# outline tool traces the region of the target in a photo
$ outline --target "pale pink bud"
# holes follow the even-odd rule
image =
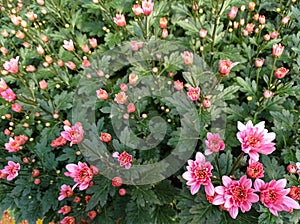
[[[133,103],[129,103],[127,106],[127,111],[128,113],[132,113],[135,112],[136,108],[134,104]]]
[[[238,8],[236,7],[232,7],[228,13],[228,17],[231,19],[234,19],[236,17],[238,10]]]
[[[274,39],[277,38],[279,34],[278,31],[274,31],[270,34],[270,38]]]
[[[23,20],[21,21],[21,25],[23,28],[27,28],[28,26],[28,25],[27,21]]]
[[[208,99],[203,99],[202,104],[203,107],[207,108],[211,107],[211,101]]]
[[[295,174],[297,171],[297,166],[294,164],[289,164],[287,167],[287,171],[292,174]]]
[[[142,7],[144,15],[147,16],[151,14],[153,10],[154,4],[152,1],[153,0],[143,0],[142,3]]]
[[[97,39],[95,38],[90,38],[88,39],[90,44],[92,48],[96,48],[98,46]]]
[[[235,21],[234,20],[233,25],[234,29],[237,29],[239,26],[239,22]]]
[[[71,70],[75,70],[76,69],[76,65],[71,61],[69,61],[64,64]]]
[[[38,45],[36,49],[37,49],[38,54],[43,55],[45,52],[42,46],[40,45]]]
[[[256,5],[255,2],[249,2],[248,7],[249,11],[253,11],[254,10]]]
[[[87,44],[86,44],[82,46],[82,51],[86,53],[88,53],[90,50]]]
[[[97,98],[101,100],[107,100],[108,99],[108,95],[107,91],[106,91],[102,89],[98,89],[100,90],[96,90]]]
[[[248,31],[246,30],[242,30],[243,37],[244,35],[245,37],[249,35]]]
[[[258,21],[259,19],[259,14],[258,13],[254,14],[253,19],[253,20]]]
[[[8,136],[12,133],[11,132],[10,130],[6,128],[4,131],[4,134]]]
[[[22,43],[24,47],[28,49],[29,47],[30,49],[30,44],[28,42],[24,42]]]
[[[0,50],[4,56],[8,53],[8,49],[6,49],[6,48],[2,46],[1,48],[0,46]]]
[[[162,38],[164,39],[168,37],[168,30],[167,29],[163,29],[162,32]]]
[[[285,16],[283,19],[282,17],[281,24],[287,24],[289,22],[290,18],[289,16]]]
[[[64,41],[63,47],[67,50],[70,51],[74,51],[75,50],[74,45],[72,40],[70,39],[69,41],[65,40]]]
[[[22,31],[18,30],[15,35],[18,39],[24,39],[25,37],[25,35]]]
[[[84,59],[82,63],[82,66],[85,67],[89,67],[91,65],[88,59]]]
[[[277,58],[278,58],[282,55],[284,48],[285,47],[280,44],[274,44],[272,48],[272,55]]]
[[[239,24],[241,25],[239,26],[244,26],[245,22],[245,19],[241,18]]]
[[[138,51],[139,47],[137,42],[135,41],[130,41],[130,47],[132,51]]]
[[[129,84],[131,85],[135,85],[138,79],[138,76],[135,74],[131,73],[129,76]]]
[[[37,0],[37,3],[41,6],[43,6],[45,4],[44,0]]]
[[[203,29],[202,28],[199,32],[200,39],[201,38],[205,38],[207,35],[207,30]]]
[[[183,60],[186,65],[192,65],[193,63],[193,53],[188,51],[183,51],[185,52],[181,53],[181,56]]]
[[[47,63],[52,64],[53,62],[53,58],[49,55],[47,55],[46,54],[45,59]]]
[[[261,24],[265,24],[265,16],[264,15],[260,15],[259,18],[259,23]]]
[[[265,41],[269,41],[270,39],[270,35],[269,34],[265,34],[263,37]]]
[[[9,32],[8,34],[7,30],[2,30],[1,33],[2,36],[6,38],[7,37],[9,36]]]
[[[265,99],[266,98],[267,99],[273,96],[275,94],[273,92],[269,90],[265,90],[263,95]]]
[[[255,24],[251,23],[250,23],[246,25],[246,30],[250,33],[252,33],[255,26]]]
[[[176,80],[174,83],[174,88],[178,91],[182,90],[184,86],[183,87],[183,82],[179,81],[181,80]]]
[[[0,78],[0,92],[2,92],[6,90],[7,88],[8,90],[8,86],[3,78]]]
[[[31,11],[30,11],[25,14],[27,18],[31,21],[35,21],[33,20],[37,19],[37,15],[35,13]]]
[[[119,191],[119,195],[122,196],[126,195],[126,190],[124,188],[120,188]]]
[[[136,4],[134,4],[132,9],[134,14],[137,16],[141,14],[143,14],[143,10],[141,6],[142,5]]]
[[[39,80],[39,85],[42,90],[46,90],[48,86],[47,82],[45,80],[41,80],[40,82]]]
[[[199,99],[200,95],[200,89],[201,88],[197,87],[196,88],[190,87],[188,92],[187,94],[189,98],[193,101],[195,101]]]
[[[57,60],[57,65],[61,67],[64,65],[64,62],[60,59]]]
[[[125,83],[121,83],[120,85],[120,89],[124,92],[128,91],[128,87]]]
[[[114,22],[117,26],[121,27],[125,27],[126,25],[126,23],[125,16],[122,14],[117,13],[115,17],[114,18]]]
[[[264,63],[264,59],[256,59],[255,62],[255,66],[258,68],[262,67]]]

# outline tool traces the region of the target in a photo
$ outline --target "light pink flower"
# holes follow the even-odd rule
[[[10,138],[8,143],[5,143],[5,149],[9,152],[17,152],[21,150],[21,147],[18,141],[17,141],[12,138]]]
[[[16,103],[15,103],[13,104],[12,105],[12,110],[16,112],[21,112],[22,110],[22,106],[20,104]]]
[[[127,94],[126,96],[125,92],[121,92],[115,95],[115,100],[114,98],[115,102],[117,102],[119,104],[125,104],[127,100]]]
[[[61,201],[66,198],[72,197],[73,195],[73,191],[71,187],[68,185],[64,184],[61,186],[60,195],[58,198],[59,201]]]
[[[200,89],[201,88],[197,87],[196,88],[190,87],[188,92],[187,94],[189,98],[193,101],[195,101],[199,99],[200,95]]]
[[[152,1],[153,0],[143,0],[142,3],[142,7],[144,15],[147,16],[151,14],[153,10],[154,4]]]
[[[66,50],[70,51],[74,51],[75,50],[74,45],[72,40],[70,38],[69,42],[68,40],[64,40],[64,42],[63,46]]]
[[[4,69],[9,72],[13,74],[17,74],[18,72],[18,64],[19,56],[15,57],[17,58],[11,58],[10,61],[6,61],[3,65]]]
[[[246,173],[247,171],[247,176],[251,178],[263,178],[264,176],[263,164],[257,161],[253,161],[251,158],[249,161],[249,166],[247,168]]]
[[[264,59],[256,59],[255,61],[255,65],[257,68],[261,68],[262,67],[264,63]]]
[[[198,152],[196,154],[195,161],[193,160],[188,160],[188,162],[187,171],[181,176],[187,181],[186,185],[191,186],[190,190],[192,195],[196,194],[199,190],[202,184],[204,186],[206,194],[210,196],[213,196],[215,191],[210,179],[212,175],[211,171],[212,171],[213,167],[210,162],[205,162],[205,157],[202,153]]]
[[[90,50],[88,44],[84,44],[81,48],[84,53],[88,53]]]
[[[162,38],[164,39],[168,37],[168,30],[167,29],[163,29],[162,32]]]
[[[260,192],[260,200],[270,211],[273,215],[278,216],[278,212],[282,211],[286,211],[288,212],[292,209],[300,209],[300,205],[294,200],[291,198],[287,196],[290,191],[290,189],[284,189],[287,183],[287,179],[281,179],[277,181],[275,180],[271,180],[270,182],[266,183],[262,180],[260,179],[256,179],[254,183],[254,187],[256,191]]]
[[[128,87],[125,83],[121,83],[120,85],[120,89],[124,92],[128,91]]]
[[[217,152],[221,151],[225,149],[225,145],[224,141],[223,141],[218,133],[212,133],[208,132],[206,136],[207,136],[207,141],[206,139],[205,143],[208,149],[205,150],[205,155],[209,155],[215,152]]]
[[[127,106],[127,111],[128,113],[132,113],[135,112],[136,108],[134,104],[133,103],[129,103]]]
[[[129,154],[125,151],[120,154],[119,152],[115,152],[111,155],[115,158],[118,158],[118,160],[120,164],[120,166],[124,166],[127,170],[128,169],[131,167],[132,157],[133,156]]]
[[[134,4],[132,8],[134,14],[137,16],[141,14],[143,14],[143,10],[141,6],[142,5],[136,4]]]
[[[97,39],[95,38],[90,38],[88,39],[90,44],[92,48],[96,48],[98,46]]]
[[[3,78],[0,78],[0,93],[6,90],[7,88],[8,90],[8,86]]]
[[[143,47],[143,43],[141,43],[134,41],[130,41],[130,47],[132,51],[138,51],[139,49]]]
[[[76,122],[74,126],[71,127],[66,125],[65,124],[64,129],[66,131],[61,132],[61,136],[67,140],[70,141],[70,145],[76,144],[80,143],[83,139],[84,135],[84,131],[80,122]]]
[[[274,31],[270,34],[270,38],[274,39],[278,37],[279,34],[278,31],[274,30],[276,31]]]
[[[263,15],[259,15],[259,18],[258,19],[260,24],[265,24],[265,16]]]
[[[272,132],[270,133],[269,134],[267,129],[265,129],[265,122],[263,121],[259,123],[254,126],[253,125],[251,120],[249,120],[246,125],[245,125],[240,122],[238,122],[238,126],[239,132],[237,133],[237,137],[238,139],[241,143],[242,151],[243,151],[249,155],[251,160],[258,161],[259,159],[259,153],[267,155],[271,153],[275,150],[275,143],[271,142],[275,139],[276,135]]]
[[[47,80],[42,80],[40,81],[39,82],[39,86],[42,90],[46,90],[48,86],[47,82],[45,81]]]
[[[232,7],[228,13],[228,17],[231,19],[234,19],[236,17],[238,10],[238,8],[236,7]]]
[[[193,63],[193,53],[188,51],[183,51],[185,52],[181,53],[181,56],[183,60],[186,65],[192,65]]]
[[[251,187],[253,182],[245,176],[247,175],[243,175],[239,180],[233,180],[227,176],[222,176],[222,182],[224,186],[219,186],[214,189],[217,195],[213,200],[212,204],[216,205],[220,205],[224,204],[224,208],[228,209],[230,216],[234,219],[238,216],[239,207],[243,213],[247,212],[251,209],[252,203],[255,203],[259,201],[258,195],[254,193],[254,191]]]
[[[12,180],[18,176],[18,172],[20,169],[20,164],[18,163],[16,163],[12,161],[8,161],[8,165],[4,167],[4,169],[2,171],[3,174],[7,174],[6,180],[7,179],[8,181]]]
[[[204,38],[208,35],[207,34],[208,31],[204,29],[201,29],[199,32],[199,33],[200,38]]]
[[[100,89],[98,90],[96,90],[97,98],[101,100],[107,100],[108,98],[108,94],[106,90]]]
[[[126,23],[125,16],[122,14],[117,13],[115,17],[114,16],[114,21],[117,26],[124,27],[126,26]]]
[[[268,99],[269,98],[273,96],[275,94],[273,92],[269,90],[265,90],[263,94],[264,98]]]
[[[72,61],[69,61],[64,64],[71,70],[75,70],[76,68],[75,62],[74,64]]]
[[[38,53],[38,54],[43,55],[45,52],[44,48],[39,44],[36,48],[36,49]]]
[[[272,48],[272,55],[277,58],[278,58],[282,55],[284,48],[285,47],[280,44],[274,44]]]
[[[74,186],[79,186],[80,191],[81,190],[84,190],[88,188],[91,181],[92,181],[94,174],[93,170],[91,168],[90,169],[86,163],[83,163],[79,161],[78,164],[79,165],[74,164],[70,164],[66,165],[66,169],[69,171],[64,173],[65,175],[70,177],[73,178],[74,182],[76,182],[76,185]]]
[[[135,85],[136,84],[138,79],[138,75],[132,73],[130,74],[129,75],[129,84],[131,85]]]
[[[178,91],[182,90],[183,88],[183,82],[179,81],[181,80],[177,80],[175,81],[174,82],[174,88]]]
[[[289,16],[286,16],[282,18],[281,23],[282,24],[287,24],[289,22],[290,18]]]
[[[220,71],[221,75],[226,76],[228,76],[228,75],[233,67],[239,63],[239,62],[232,63],[234,62],[232,62],[228,59],[224,60],[220,60],[219,63],[219,73]]]

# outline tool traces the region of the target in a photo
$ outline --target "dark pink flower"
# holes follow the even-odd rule
[[[131,167],[132,157],[133,156],[129,154],[125,151],[120,154],[119,152],[115,152],[111,155],[115,158],[118,158],[118,160],[120,164],[120,166],[124,166],[127,170],[128,169]]]
[[[201,88],[197,87],[196,88],[190,87],[188,92],[187,94],[189,98],[193,101],[195,101],[199,99],[200,95],[200,89]]]
[[[196,194],[199,190],[202,184],[204,186],[206,194],[210,196],[213,196],[215,191],[210,179],[212,175],[211,171],[212,171],[213,167],[210,162],[205,162],[205,157],[202,153],[198,152],[196,154],[195,160],[188,160],[188,162],[187,171],[181,176],[187,181],[186,185],[191,186],[190,190],[192,195]]]
[[[295,200],[300,200],[300,188],[296,186],[292,186],[290,187],[290,191],[288,195],[288,196]]]
[[[117,187],[121,186],[122,184],[122,178],[120,177],[114,177],[112,180],[112,186]]]
[[[275,149],[275,143],[271,142],[275,139],[276,135],[272,132],[270,133],[269,134],[267,129],[265,129],[265,122],[263,121],[259,123],[254,126],[253,125],[251,120],[249,120],[246,125],[245,125],[240,122],[238,122],[238,126],[239,132],[237,133],[237,137],[238,139],[241,143],[242,151],[243,151],[249,155],[251,160],[258,161],[259,159],[259,153],[267,155],[272,153]]]
[[[18,163],[16,163],[12,161],[8,161],[8,165],[4,167],[4,170],[3,168],[2,173],[7,175],[6,179],[9,181],[12,180],[18,176],[18,172],[20,169],[20,164]]]
[[[15,57],[17,58],[11,58],[10,61],[6,61],[3,65],[4,69],[9,72],[13,74],[17,74],[18,72],[18,64],[19,56]]]
[[[71,187],[68,185],[64,184],[61,186],[60,195],[58,198],[59,201],[61,201],[66,198],[72,197],[73,195],[73,191]]]
[[[83,163],[79,161],[78,164],[79,165],[74,164],[70,164],[66,165],[66,170],[67,168],[68,172],[65,172],[65,175],[70,177],[73,178],[74,182],[78,183],[74,186],[77,186],[78,185],[80,190],[84,190],[88,188],[89,187],[89,183],[91,182],[94,175],[93,171],[91,168],[90,169],[86,163]]]
[[[7,101],[10,102],[14,102],[12,101],[16,100],[16,96],[12,89],[9,88],[7,89],[4,91],[3,91],[0,93],[2,98]]]
[[[10,137],[9,142],[7,143],[5,143],[5,149],[9,152],[17,152],[21,150],[21,146],[19,142],[14,139]]]
[[[289,69],[282,67],[278,68],[277,68],[274,73],[274,76],[279,79],[281,79],[285,77],[285,76],[289,71]]]
[[[72,216],[67,216],[62,220],[61,219],[60,224],[75,224],[76,222],[75,218]]]
[[[233,67],[239,63],[239,62],[232,63],[234,62],[232,62],[228,59],[224,60],[220,60],[219,63],[219,72],[220,72],[222,76],[228,76],[228,75]]]
[[[238,10],[238,8],[236,7],[232,7],[228,13],[228,17],[231,19],[234,19],[236,17]]]
[[[55,148],[62,146],[64,146],[67,142],[67,141],[64,137],[60,136],[59,137],[55,139],[51,142],[51,146]]]
[[[268,208],[273,215],[278,216],[278,212],[282,211],[286,211],[288,212],[292,209],[300,209],[300,205],[294,200],[291,198],[287,196],[290,191],[290,189],[284,189],[286,185],[287,181],[286,179],[281,179],[277,181],[275,180],[271,180],[270,182],[266,183],[262,180],[260,179],[256,179],[254,183],[254,187],[256,191],[260,192],[260,201]]]
[[[233,219],[237,218],[239,207],[243,213],[247,212],[251,209],[252,203],[255,203],[259,201],[258,195],[254,193],[254,191],[251,187],[253,182],[245,176],[247,175],[243,175],[239,180],[233,180],[227,176],[222,176],[222,182],[224,186],[219,186],[214,189],[217,194],[212,203],[212,204],[216,205],[220,205],[224,204],[224,208],[228,209],[230,215]]]
[[[89,211],[87,215],[88,215],[89,218],[93,220],[97,215],[97,212],[93,210],[94,211]]]
[[[247,176],[251,178],[263,178],[264,176],[263,164],[257,161],[254,161],[250,159],[249,162],[249,166],[247,168]]]
[[[207,136],[207,141],[206,139],[205,143],[208,149],[205,150],[205,155],[207,155],[212,154],[212,153],[221,151],[225,149],[225,145],[224,141],[223,141],[218,133],[212,133],[208,132],[206,136]]]
[[[80,122],[76,122],[74,126],[70,127],[66,125],[64,126],[64,130],[66,131],[61,132],[61,136],[70,142],[71,147],[73,144],[79,144],[83,139],[84,135],[84,131]]]
[[[111,141],[112,137],[109,133],[103,132],[101,132],[100,139],[101,141],[106,143]]]
[[[66,205],[64,206],[59,210],[58,209],[58,213],[62,213],[64,215],[68,214],[71,210],[71,207]]]

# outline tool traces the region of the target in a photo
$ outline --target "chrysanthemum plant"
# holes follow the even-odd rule
[[[299,102],[300,36],[300,5],[298,0],[241,1],[235,0],[168,1],[96,0],[38,0],[34,1],[11,0],[0,2],[1,11],[0,46],[1,53],[0,106],[1,117],[0,188],[1,210],[11,209],[17,221],[26,220],[32,224],[39,218],[47,223],[214,223],[298,223],[300,219],[300,130]]]

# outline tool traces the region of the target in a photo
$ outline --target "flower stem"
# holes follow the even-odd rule
[[[241,152],[241,153],[236,160],[235,163],[234,163],[229,175],[233,175],[234,172],[238,166],[245,153],[243,152]]]
[[[274,61],[272,66],[272,70],[270,74],[269,83],[269,88],[271,88],[272,81],[272,77],[273,77],[276,64],[277,60],[276,56],[274,59]]]

